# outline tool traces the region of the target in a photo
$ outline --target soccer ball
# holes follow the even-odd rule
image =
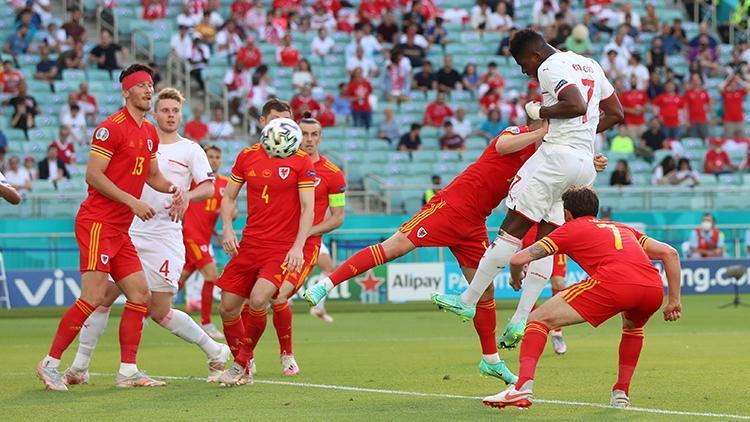
[[[302,133],[297,123],[290,119],[286,118],[277,118],[268,123],[262,130],[260,138],[260,142],[263,147],[269,156],[277,158],[288,158],[295,154],[299,149],[302,139]]]

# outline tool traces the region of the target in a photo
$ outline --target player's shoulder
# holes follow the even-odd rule
[[[327,171],[334,174],[338,173],[342,173],[342,171],[339,167],[322,155],[320,159],[315,166],[316,170]]]
[[[520,134],[529,132],[529,130],[528,126],[524,125],[520,126],[509,126],[502,130],[498,138],[500,137],[507,136],[512,136]]]
[[[308,162],[312,164],[312,160],[310,156],[305,152],[301,150],[298,150],[297,152],[290,157],[289,157],[291,162],[295,163],[297,165],[301,166]]]
[[[248,156],[257,155],[261,150],[261,145],[259,144],[255,144],[250,146],[243,149],[238,155],[238,159],[243,158]]]

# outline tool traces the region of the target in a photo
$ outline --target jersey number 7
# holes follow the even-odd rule
[[[597,224],[597,227],[600,228],[608,229],[612,230],[614,236],[615,250],[619,250],[623,249],[622,243],[622,239],[621,234],[618,227],[613,224]]]
[[[594,87],[595,81],[590,79],[582,79],[581,82],[584,86],[588,87],[586,103],[587,108],[586,112],[582,117],[582,123],[586,123],[588,119],[587,120],[588,109],[588,105],[593,95],[594,91]]]

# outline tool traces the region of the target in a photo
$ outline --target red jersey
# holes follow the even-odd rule
[[[532,144],[516,152],[502,155],[496,152],[496,144],[503,141],[506,137],[529,132],[528,126],[512,126],[503,130],[488,146],[480,157],[460,174],[447,186],[436,194],[446,201],[452,207],[462,212],[467,220],[474,222],[483,222],[507,195],[516,174],[523,164],[536,151],[536,146]]]
[[[287,47],[283,47],[278,51],[277,55],[277,59],[280,65],[286,67],[296,67],[300,60],[300,55],[299,50],[292,46]]]
[[[599,220],[594,217],[586,216],[569,221],[538,242],[549,254],[564,253],[580,265],[590,277],[601,282],[629,284],[651,287],[662,287],[663,283],[659,272],[653,265],[643,249],[650,238],[630,227],[616,222]]]
[[[724,116],[723,120],[726,122],[744,122],[744,117],[743,104],[747,91],[743,89],[732,91],[726,90],[722,93],[724,109]]]
[[[684,93],[684,102],[688,111],[688,121],[691,123],[708,123],[707,112],[710,101],[709,93],[704,89],[697,89],[695,90],[689,90]]]
[[[621,103],[624,108],[633,108],[639,106],[643,107],[643,111],[639,114],[626,112],[624,114],[624,124],[637,126],[644,125],[646,121],[645,116],[645,107],[647,104],[649,99],[647,93],[644,91],[634,89],[627,91],[620,96]]]
[[[316,175],[315,180],[315,203],[314,220],[313,225],[317,225],[324,220],[329,207],[335,207],[344,206],[344,202],[343,196],[346,189],[346,181],[343,171],[321,154],[320,159],[314,163],[314,167]],[[322,236],[309,237],[306,243],[316,242],[319,244]]]
[[[304,97],[300,95],[293,98],[290,104],[291,107],[294,112],[294,120],[297,121],[301,120],[304,116],[304,111],[309,111],[312,115],[313,118],[316,118],[318,113],[320,110],[320,105],[312,96],[308,97]]]
[[[0,87],[3,93],[16,94],[18,93],[18,87],[20,83],[24,80],[24,78],[21,72],[15,69],[9,73],[7,72],[0,72]]]
[[[242,63],[244,69],[247,69],[259,66],[262,62],[262,53],[258,47],[248,48],[248,46],[244,44],[238,51],[236,58],[236,60]]]
[[[443,125],[443,123],[447,117],[452,117],[454,114],[453,110],[446,104],[440,105],[436,103],[430,103],[427,107],[425,111],[424,118],[424,123],[428,125],[433,126],[439,127]]]
[[[253,3],[248,0],[235,0],[231,6],[231,10],[232,14],[236,14],[237,17],[243,18],[253,7]]]
[[[711,173],[716,170],[722,170],[725,165],[731,164],[731,160],[729,156],[726,151],[722,150],[718,152],[714,149],[710,149],[705,155],[704,168],[704,173]]]
[[[369,112],[372,110],[369,101],[369,96],[372,92],[372,87],[369,81],[363,79],[359,81],[351,81],[347,87],[347,95],[355,98],[352,102],[352,110],[358,111]]]
[[[200,245],[210,244],[216,223],[220,215],[220,206],[229,178],[218,175],[214,184],[215,188],[213,197],[206,200],[198,202],[191,202],[184,216],[183,229],[183,237],[194,241]]]
[[[663,121],[664,126],[672,128],[680,125],[679,113],[680,109],[684,108],[684,100],[676,93],[671,94],[663,93],[653,99],[653,104],[659,108],[659,115]]]
[[[208,125],[200,121],[196,120],[191,120],[186,123],[184,127],[184,133],[185,137],[192,140],[196,142],[200,142],[206,138],[208,134],[209,130]]]
[[[322,107],[320,112],[318,114],[317,119],[320,123],[323,128],[328,127],[335,126],[336,122],[336,118],[334,112],[330,109],[326,107]]]
[[[50,146],[55,146],[58,150],[58,157],[64,164],[68,165],[74,162],[75,156],[75,149],[73,143],[71,142],[64,143],[59,140],[61,139],[55,139]]]
[[[291,157],[284,159],[270,157],[260,145],[256,144],[243,150],[238,156],[232,170],[230,182],[240,185],[247,183],[247,203],[248,215],[241,243],[252,242],[255,248],[260,243],[290,248],[296,238],[299,227],[300,209],[299,190],[313,190],[316,176],[311,158],[304,151],[299,151]]]
[[[140,198],[148,175],[151,161],[155,159],[159,144],[158,134],[154,126],[144,119],[139,127],[125,106],[122,109],[107,118],[94,132],[90,153],[109,160],[104,175],[119,188],[136,198]],[[112,226],[116,229],[127,232],[133,220],[133,213],[127,205],[111,200],[89,185],[87,197],[81,205],[77,217],[80,221],[102,222]]]
[[[498,108],[501,103],[501,95],[493,91],[489,91],[484,95],[482,96],[479,102],[480,106],[488,110]]]
[[[143,0],[143,20],[154,20],[161,19],[165,18],[166,14],[166,0],[163,0],[158,3],[153,3],[148,0]]]

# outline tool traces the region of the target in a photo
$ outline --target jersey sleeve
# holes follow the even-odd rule
[[[305,154],[301,159],[301,162],[297,176],[298,190],[302,191],[305,190],[315,190],[315,181],[316,173],[314,169],[312,161],[309,155]]]
[[[570,77],[570,75],[563,70],[566,66],[566,63],[559,62],[555,60],[551,63],[547,63],[541,66],[538,75],[540,86],[542,90],[557,98],[560,92],[574,84]]]
[[[154,125],[149,122],[149,124],[151,135],[152,144],[151,149],[151,153],[150,160],[157,160],[157,153],[160,142],[159,136],[157,131]]]
[[[332,175],[330,183],[328,185],[328,199],[330,207],[340,207],[345,206],[345,200],[346,182],[344,174],[341,170]]]
[[[208,161],[206,154],[198,144],[192,142],[191,147],[192,156],[191,154],[191,167],[193,182],[197,185],[209,180],[215,180],[215,176]]]
[[[247,153],[243,150],[238,156],[232,168],[231,173],[229,180],[230,182],[241,186],[246,182],[244,176],[246,168],[245,167],[245,158]]]
[[[110,161],[119,146],[120,138],[114,124],[108,119],[98,126],[94,133],[91,145],[90,153],[104,158]]]
[[[535,243],[543,247],[549,256],[558,253],[566,253],[571,231],[570,229],[572,224],[568,223],[556,229],[551,233]]]
[[[629,231],[633,234],[643,249],[646,249],[647,245],[651,238],[634,228],[623,224],[618,224],[619,228]]]

